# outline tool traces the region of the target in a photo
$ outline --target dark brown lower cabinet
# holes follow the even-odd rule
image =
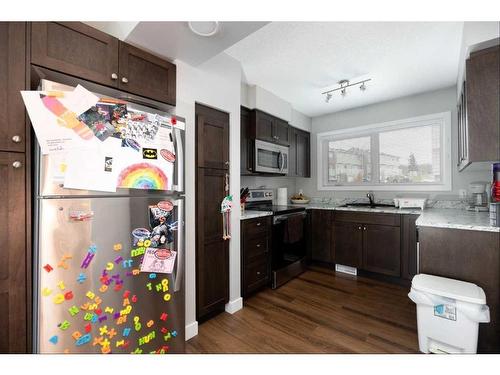
[[[490,323],[479,323],[479,332],[478,351],[484,353],[500,353],[500,233],[470,230],[419,227],[419,273],[435,275],[474,283],[483,288],[490,311]]]
[[[0,152],[0,178],[2,182],[0,189],[0,259],[0,353],[26,353],[28,340],[27,335],[27,260],[26,238],[25,187],[25,156],[21,153],[14,153]]]
[[[244,220],[241,222],[241,292],[243,297],[245,297],[270,283],[270,256],[272,224],[272,217],[266,217]]]
[[[353,267],[360,268],[363,263],[363,233],[361,224],[344,222],[334,222],[333,225],[332,241],[333,255],[333,261],[336,263]]]
[[[400,267],[401,263],[400,254],[401,245],[400,240],[400,227],[384,225],[379,225],[363,224],[363,261],[362,268],[368,271],[399,277],[400,275]]]
[[[415,223],[419,216],[420,215],[403,215],[401,225],[401,234],[402,238],[401,245],[401,278],[411,281],[413,277],[417,274],[417,231]]]
[[[312,249],[311,254],[311,260],[326,263],[332,263],[331,244],[331,231],[332,215],[333,211],[329,210],[312,210],[311,215],[311,223],[310,227],[311,233],[311,245]]]

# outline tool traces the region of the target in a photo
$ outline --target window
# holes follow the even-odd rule
[[[414,118],[318,134],[318,190],[365,190],[369,188],[375,190],[415,190],[422,191],[451,190],[450,121],[450,112]]]

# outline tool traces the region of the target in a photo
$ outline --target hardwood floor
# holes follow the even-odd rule
[[[315,267],[276,290],[267,289],[245,300],[243,309],[232,315],[223,313],[200,325],[198,335],[187,342],[186,353],[418,353],[415,304],[407,298],[408,288],[360,277],[336,274],[332,271],[322,268]]]

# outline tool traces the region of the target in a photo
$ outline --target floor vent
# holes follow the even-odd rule
[[[356,276],[357,274],[357,268],[339,264],[336,264],[335,266],[335,270],[336,272],[340,272]]]

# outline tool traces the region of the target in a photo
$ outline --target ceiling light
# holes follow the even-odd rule
[[[188,25],[191,31],[197,35],[205,37],[209,37],[215,35],[219,30],[219,22],[217,21],[189,21]]]
[[[347,92],[347,88],[353,86],[360,85],[359,88],[362,93],[366,90],[366,82],[371,81],[371,79],[367,79],[353,83],[349,83],[351,81],[344,79],[338,82],[339,87],[336,88],[331,90],[326,91],[321,94],[326,95],[325,100],[326,103],[330,102],[332,98],[332,93],[336,91],[340,91],[340,94],[344,97],[346,96]]]

